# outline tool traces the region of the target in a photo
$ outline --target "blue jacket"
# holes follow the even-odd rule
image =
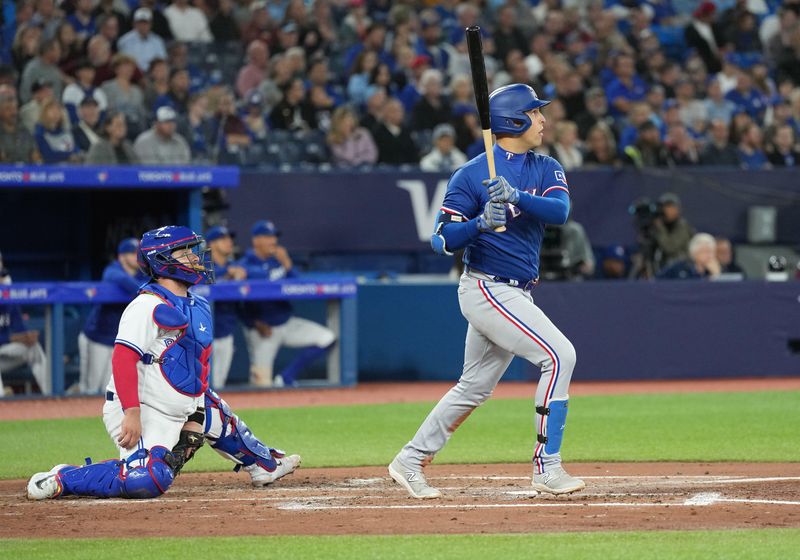
[[[706,278],[708,274],[701,275],[697,270],[692,261],[688,260],[683,260],[677,262],[662,270],[657,276],[658,279],[673,280],[678,280],[701,279]]]
[[[236,327],[238,319],[239,303],[232,301],[218,301],[214,303],[214,338],[223,338],[232,334]],[[226,276],[227,270],[231,263],[227,263],[223,265],[214,263],[215,273],[216,277],[221,280]]]
[[[83,332],[93,342],[109,346],[113,346],[121,316],[127,304],[98,304],[93,306],[87,318]],[[133,276],[127,273],[119,262],[115,260],[104,269],[101,281],[114,284],[124,291],[132,299],[136,296],[141,285],[147,281],[148,277],[139,271]]]
[[[249,302],[244,305],[243,318],[246,325],[251,329],[257,319],[271,326],[278,326],[287,322],[291,317],[293,312],[291,304],[284,300]],[[276,258],[260,259],[252,250],[248,250],[246,254],[236,263],[246,269],[248,279],[265,279],[273,281],[297,277],[293,269],[287,271]]]
[[[2,305],[0,308],[0,346],[10,342],[11,335],[16,333],[25,332],[27,329],[25,325],[20,311],[18,305]]]

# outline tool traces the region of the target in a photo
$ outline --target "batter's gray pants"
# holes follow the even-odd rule
[[[467,418],[472,411],[490,397],[495,387],[515,355],[523,358],[540,367],[541,375],[535,397],[535,406],[549,406],[550,401],[568,400],[568,388],[576,361],[575,349],[569,341],[534,303],[530,293],[506,284],[492,281],[489,276],[470,270],[462,275],[458,290],[459,302],[462,313],[469,323],[466,339],[463,373],[458,382],[439,402],[424,421],[413,438],[401,451],[400,460],[411,467],[424,466],[443,448],[456,428]],[[546,454],[543,445],[537,442],[534,447],[533,459],[535,472],[540,473],[561,462],[560,453]],[[536,432],[547,436],[546,417],[536,413]]]

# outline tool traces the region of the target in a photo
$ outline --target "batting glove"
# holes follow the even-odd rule
[[[481,183],[488,187],[488,192],[491,202],[507,202],[515,205],[519,199],[519,191],[510,185],[506,179],[502,176],[498,176],[490,179],[485,180]]]
[[[502,226],[506,226],[506,208],[504,203],[490,201],[485,206],[483,214],[480,215],[478,219],[478,229],[482,232],[490,231]]]

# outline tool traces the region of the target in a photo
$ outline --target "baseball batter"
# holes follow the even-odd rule
[[[245,334],[251,361],[251,383],[262,386],[294,386],[298,375],[306,366],[329,351],[335,343],[335,334],[328,328],[306,319],[294,317],[291,302],[284,300],[249,302],[244,306],[244,319],[247,329]],[[275,281],[298,276],[286,249],[278,243],[279,232],[273,222],[264,220],[256,223],[252,228],[252,246],[238,264],[245,269],[248,279],[265,279]],[[294,360],[273,378],[273,363],[281,345],[293,348],[302,348]]]
[[[116,330],[125,307],[123,304],[96,304],[90,312],[83,329],[78,338],[80,360],[79,381],[77,389],[81,393],[99,393],[104,390],[112,375],[112,365],[111,360]],[[117,258],[104,269],[101,281],[115,284],[133,299],[137,294],[140,286],[144,284],[148,278],[139,268],[137,260],[139,240],[135,238],[128,238],[120,242],[117,249]],[[73,392],[72,388],[67,392]]]
[[[294,471],[300,463],[300,457],[265,446],[208,385],[209,361],[212,350],[213,331],[210,306],[206,300],[190,293],[188,288],[201,282],[213,282],[214,274],[203,238],[183,226],[167,226],[145,233],[140,243],[139,264],[152,280],[141,288],[138,295],[126,308],[120,321],[112,356],[113,374],[107,388],[103,417],[107,431],[119,449],[120,459],[77,466],[58,465],[49,471],[35,474],[28,483],[27,494],[30,499],[44,499],[70,495],[103,497],[154,498],[166,492],[183,466],[208,439],[214,449],[250,474],[254,486],[266,485]]]
[[[541,376],[535,397],[536,441],[533,452],[533,489],[560,495],[584,489],[585,482],[569,475],[561,465],[560,450],[567,416],[568,388],[576,359],[572,344],[534,303],[532,293],[538,277],[539,255],[545,224],[565,224],[570,210],[569,191],[563,167],[554,159],[529,151],[540,145],[546,120],[540,109],[550,102],[539,99],[531,86],[514,84],[495,90],[489,98],[492,131],[498,139],[494,149],[498,176],[487,180],[486,154],[481,154],[456,171],[451,177],[431,242],[435,252],[446,255],[464,247],[465,270],[458,288],[460,308],[469,323],[466,339],[463,372],[457,384],[440,401],[425,420],[411,441],[398,453],[388,468],[390,476],[415,498],[440,498],[442,492],[429,485],[421,470],[441,450],[457,427],[490,396],[515,354],[541,367]],[[507,231],[499,233],[492,230],[505,224]]]

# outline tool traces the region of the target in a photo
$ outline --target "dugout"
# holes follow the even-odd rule
[[[99,277],[103,268],[114,256],[118,241],[126,237],[140,237],[143,231],[169,223],[180,223],[202,232],[203,192],[210,184],[221,189],[238,186],[239,174],[236,167],[194,167],[172,168],[140,167],[20,167],[0,166],[0,250],[15,282],[30,280],[88,280]]]

